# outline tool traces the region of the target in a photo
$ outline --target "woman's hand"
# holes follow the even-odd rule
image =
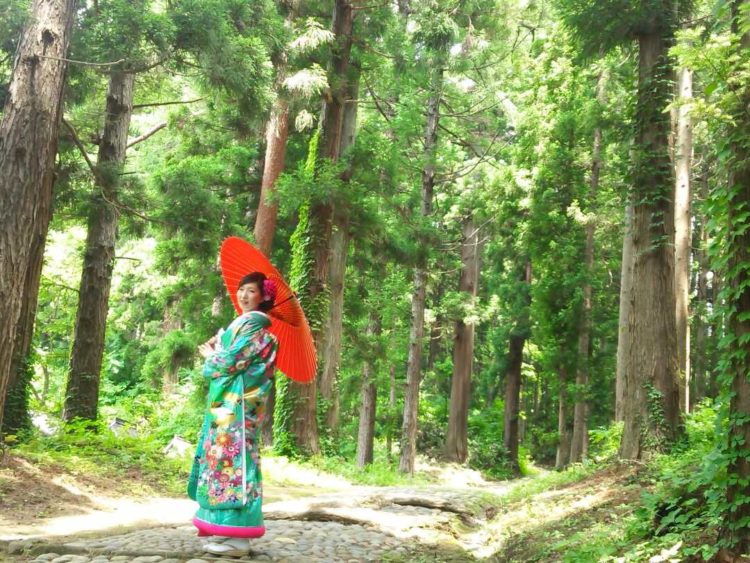
[[[215,336],[206,342],[198,347],[198,351],[202,357],[207,358],[214,354],[215,350],[215,344],[217,340]]]

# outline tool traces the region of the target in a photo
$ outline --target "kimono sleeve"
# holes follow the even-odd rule
[[[261,332],[261,326],[256,323],[246,322],[240,327],[231,344],[228,348],[219,350],[207,358],[204,364],[203,371],[204,377],[215,378],[225,376],[232,376],[246,367],[248,360],[255,352],[257,337]]]

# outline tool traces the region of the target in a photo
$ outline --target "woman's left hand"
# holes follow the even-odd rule
[[[215,352],[213,343],[210,339],[209,341],[199,346],[198,347],[198,351],[202,357],[207,358],[211,356]]]

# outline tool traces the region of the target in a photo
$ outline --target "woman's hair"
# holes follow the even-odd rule
[[[262,295],[263,299],[258,306],[258,310],[265,313],[272,309],[275,301],[274,296],[269,296],[264,289],[264,281],[268,279],[264,273],[255,271],[257,272],[252,272],[243,277],[238,283],[237,290],[248,283],[254,283]],[[270,297],[270,300],[265,298]]]

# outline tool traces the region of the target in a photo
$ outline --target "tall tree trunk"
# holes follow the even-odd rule
[[[49,222],[55,159],[68,47],[76,5],[75,0],[32,0],[29,19],[18,46],[0,127],[0,320],[0,427],[12,367],[14,342],[27,278],[34,238],[48,227],[42,223]]]
[[[629,325],[632,308],[631,293],[633,281],[633,267],[635,258],[633,252],[633,210],[632,205],[628,203],[625,214],[620,285],[618,336],[616,363],[615,408],[615,421],[624,421],[624,408],[626,389],[626,375],[630,354],[631,339],[629,329]]]
[[[266,256],[270,258],[277,225],[278,203],[275,199],[276,181],[284,168],[288,136],[289,104],[283,92],[283,83],[286,78],[288,63],[287,53],[283,48],[277,58],[273,61],[276,74],[274,88],[276,96],[266,127],[266,147],[260,198],[254,226],[254,238],[257,246]],[[265,424],[263,430],[264,437],[271,437],[274,391],[272,389],[267,411],[270,418]],[[285,25],[292,26],[296,16],[293,4],[289,4]]]
[[[694,328],[695,334],[695,344],[690,351],[693,358],[693,366],[691,380],[693,387],[690,397],[691,407],[707,396],[708,387],[707,383],[708,373],[707,367],[708,363],[706,344],[709,336],[708,331],[710,325],[707,321],[709,293],[708,289],[710,265],[708,254],[708,217],[704,214],[696,218],[695,249],[695,261],[697,265],[697,270],[695,286]],[[706,201],[709,194],[709,172],[708,165],[705,165],[699,185],[701,201]]]
[[[426,268],[418,267],[415,273],[411,312],[411,322],[407,371],[401,441],[401,452],[399,464],[400,471],[407,473],[413,473],[416,453],[416,444],[419,392],[421,373],[421,361],[424,330],[424,316],[426,296]]]
[[[186,362],[183,358],[173,356],[163,370],[161,383],[162,387],[162,394],[166,396],[174,392],[179,383],[179,369],[184,366]],[[161,328],[161,334],[165,336],[173,331],[183,329],[183,324],[176,312],[175,301],[167,303],[164,310]],[[192,357],[190,361],[192,364]]]
[[[637,135],[636,146],[638,152],[635,165],[633,250],[635,257],[631,296],[633,307],[629,329],[632,340],[626,378],[626,390],[624,409],[624,429],[619,456],[628,459],[639,459],[646,449],[660,449],[676,439],[680,430],[677,348],[675,319],[674,264],[673,238],[674,216],[674,178],[668,152],[669,116],[664,113],[673,91],[668,55],[674,32],[658,29],[639,37],[639,85],[636,118]]]
[[[737,554],[750,553],[750,496],[750,457],[747,452],[750,447],[750,329],[750,218],[750,149],[746,143],[750,132],[750,119],[746,111],[750,104],[750,88],[747,83],[738,81],[734,91],[733,126],[728,132],[728,145],[733,153],[727,164],[730,171],[724,198],[726,209],[726,230],[725,250],[728,260],[724,282],[728,285],[726,309],[728,343],[724,353],[725,364],[724,373],[731,382],[731,397],[728,420],[728,439],[726,455],[729,460],[727,498],[727,505],[730,509],[725,510],[721,535]],[[750,5],[750,0],[735,0],[732,5],[732,31],[736,34],[742,33],[737,49],[739,60],[733,69],[736,77],[744,71],[750,46],[750,33],[745,29],[740,31],[742,14]]]
[[[447,459],[461,463],[466,461],[468,454],[468,413],[470,400],[472,371],[474,350],[474,324],[466,325],[462,318],[455,322],[455,331],[453,357],[454,364],[450,400],[448,428],[445,449]],[[462,270],[459,282],[459,292],[463,293],[467,304],[474,305],[478,288],[480,255],[479,250],[479,230],[472,218],[466,218],[463,227],[463,240],[461,256],[462,262]]]
[[[692,71],[687,68],[680,68],[678,75],[678,94],[680,105],[678,109],[675,154],[676,187],[675,194],[675,274],[676,320],[677,336],[681,410],[687,413],[690,409],[690,341],[689,318],[690,265],[691,249],[691,189],[692,145],[692,125],[688,103],[692,98]]]
[[[505,405],[504,420],[504,447],[507,453],[512,471],[518,472],[520,468],[518,457],[519,437],[520,398],[523,352],[528,330],[526,326],[528,311],[524,310],[520,314],[520,319],[516,328],[515,332],[511,333],[509,344],[508,365],[506,373]],[[526,284],[527,289],[531,281],[531,264],[527,263],[520,281]]]
[[[275,234],[278,211],[278,202],[274,199],[276,181],[284,168],[287,142],[288,138],[288,116],[289,112],[288,103],[280,94],[274,103],[269,120],[266,127],[266,149],[260,199],[254,229],[254,237],[258,248],[267,256],[271,255],[273,240]]]
[[[32,345],[45,247],[49,223],[51,216],[51,206],[45,208],[48,217],[41,218],[37,225],[40,230],[33,239],[30,251],[30,262],[26,277],[19,320],[17,324],[14,344],[9,386],[2,418],[2,434],[12,434],[30,427],[31,423],[28,410],[28,394],[33,371],[29,361]]]
[[[506,374],[504,429],[504,444],[512,470],[516,472],[519,471],[518,449],[519,445],[520,392],[521,388],[521,372],[523,356],[523,350],[525,343],[526,335],[511,335],[509,343],[508,368]]]
[[[442,338],[442,327],[441,327],[443,320],[439,315],[432,324],[429,331],[428,340],[427,358],[425,367],[428,372],[432,371],[434,369],[435,363],[443,351],[441,343]],[[440,301],[439,291],[436,291],[432,297],[434,302],[439,303]]]
[[[574,409],[574,422],[569,462],[574,463],[580,462],[586,455],[588,447],[588,432],[587,421],[588,405],[586,397],[589,384],[590,340],[592,325],[592,283],[594,260],[594,244],[595,224],[593,218],[589,218],[585,228],[586,238],[584,254],[585,272],[585,280],[583,286],[583,303],[580,322],[579,321],[576,379],[576,399]],[[594,130],[589,187],[589,196],[590,206],[594,206],[597,196],[601,166],[602,140],[602,129],[598,125]],[[597,100],[600,106],[604,105],[607,77],[607,71],[601,71],[597,83]]]
[[[329,270],[330,299],[328,324],[325,336],[325,345],[324,364],[319,383],[319,389],[321,396],[328,408],[324,414],[326,426],[330,433],[335,434],[338,426],[339,408],[339,396],[337,383],[341,352],[346,264],[350,234],[349,210],[339,206],[334,213]],[[339,154],[344,158],[355,144],[358,106],[356,102],[359,92],[359,70],[354,68],[350,75],[347,86]],[[350,161],[342,175],[342,181],[349,182],[353,172]]]
[[[133,101],[134,73],[113,72],[110,76],[107,94],[104,129],[99,147],[95,178],[96,188],[88,218],[86,247],[84,257],[74,339],[64,405],[64,420],[69,421],[77,417],[93,420],[97,418],[98,395],[105,340],[105,335],[117,235],[118,211],[116,207],[121,170],[125,160]]]
[[[568,386],[568,374],[565,366],[558,366],[559,389],[558,410],[558,434],[559,438],[556,456],[555,468],[559,470],[563,469],[569,464],[571,435],[567,384]]]
[[[398,420],[395,414],[396,408],[396,367],[394,364],[390,364],[389,371],[389,403],[388,401],[389,411],[388,430],[386,438],[386,444],[387,458],[390,463],[392,456],[392,449],[393,435],[395,434],[396,426]]]
[[[427,267],[424,263],[416,266],[414,278],[414,291],[412,299],[410,336],[403,422],[402,426],[401,449],[399,468],[401,472],[413,474],[416,450],[417,425],[422,353],[424,330],[424,319],[427,279]],[[442,64],[433,69],[427,111],[424,139],[425,164],[422,171],[421,213],[424,218],[432,214],[433,195],[435,180],[435,154],[437,142],[437,133],[443,84],[443,73]]]
[[[310,266],[306,276],[304,293],[300,296],[308,303],[306,310],[310,316],[311,329],[318,355],[318,365],[322,368],[325,363],[325,332],[328,313],[330,247],[334,210],[330,201],[317,201],[310,205],[307,215],[307,256]],[[334,86],[323,107],[318,148],[318,158],[320,162],[335,162],[339,159],[351,52],[354,11],[349,0],[336,0],[334,5],[332,29],[335,37],[335,46],[329,73],[329,83]],[[317,421],[317,383],[303,384],[290,381],[287,392],[293,408],[290,431],[295,437],[297,447],[305,454],[320,454],[319,432]]]
[[[280,94],[280,84],[283,80],[286,65],[283,63],[277,66],[277,96],[266,127],[266,149],[260,199],[254,229],[254,237],[257,247],[270,259],[276,227],[278,211],[278,202],[274,199],[276,181],[284,168],[287,142],[288,138],[288,118],[289,114],[288,101]],[[266,419],[263,424],[261,434],[263,443],[269,447],[273,442],[273,417],[275,401],[275,381],[268,396],[266,407]]]
[[[363,363],[362,402],[360,413],[357,452],[357,465],[361,468],[373,462],[374,431],[375,427],[377,398],[377,383],[374,367],[375,361],[374,354],[369,352]],[[370,340],[380,334],[380,320],[376,313],[371,313],[367,329],[367,335]],[[372,342],[368,342],[368,346],[372,349]]]

